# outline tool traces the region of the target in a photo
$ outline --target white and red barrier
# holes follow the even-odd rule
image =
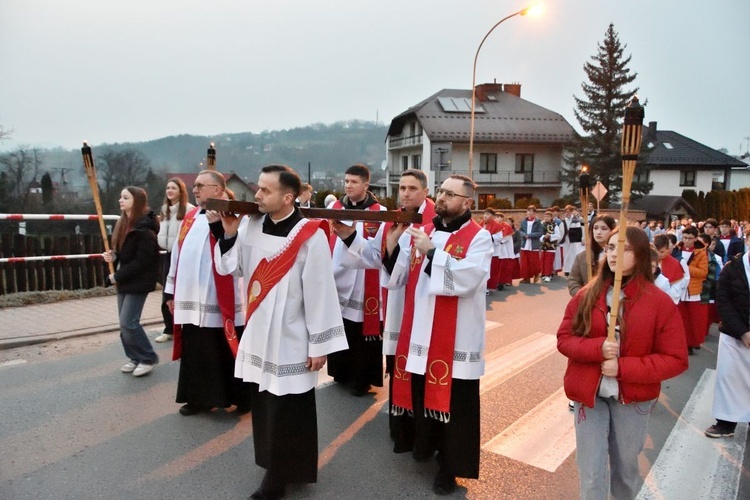
[[[0,220],[26,221],[31,220],[98,220],[98,215],[74,214],[6,214],[0,213]],[[106,220],[112,220],[117,221],[121,217],[118,215],[105,215],[102,217]]]
[[[78,259],[102,259],[102,253],[96,253],[94,254],[85,254],[63,255],[41,256],[18,257],[0,258],[0,264],[5,263],[21,263],[37,261],[54,261]]]

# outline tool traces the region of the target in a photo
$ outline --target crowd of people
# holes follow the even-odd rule
[[[721,321],[714,416],[718,421],[704,432],[712,438],[731,437],[738,422],[750,421],[750,253],[745,253],[750,224],[727,220],[675,221],[666,229],[654,220],[620,228],[610,215],[597,215],[591,204],[583,215],[574,205],[539,210],[531,204],[518,222],[491,208],[478,224],[471,212],[476,186],[468,176],[450,175],[430,199],[426,175],[420,170],[404,170],[399,181],[399,210],[422,214],[422,223],[373,222],[343,215],[328,220],[306,219],[298,207],[310,207],[312,191],[289,166],[269,165],[261,170],[256,198],[259,213],[243,215],[205,210],[208,198],[232,199],[221,172],[200,171],[191,189],[197,206],[189,204],[187,186],[177,178],[169,179],[159,218],[149,209],[144,190],[127,186],[120,198],[121,217],[113,233],[113,250],[103,257],[116,268],[109,278],[117,288],[122,344],[128,360],[121,370],[138,378],[150,372],[159,361],[139,320],[146,297],[162,277],[164,329],[155,342],[173,341],[173,360],[181,359],[175,401],[184,417],[224,407],[240,414],[251,412],[256,462],[266,473],[251,499],[284,498],[288,484],[317,482],[318,449],[315,392],[318,371],[325,367],[336,383],[357,398],[388,382],[390,435],[395,453],[411,453],[415,461],[438,460],[432,490],[441,496],[455,491],[457,477],[479,478],[480,422],[479,378],[484,374],[485,326],[474,319],[486,315],[486,296],[508,286],[551,281],[564,274],[571,297],[558,331],[558,350],[569,359],[563,385],[574,413],[581,498],[634,498],[639,478],[637,457],[643,447],[650,411],[656,403],[662,381],[680,374],[704,341],[712,323]],[[330,210],[380,212],[386,210],[369,190],[370,171],[361,164],[345,170],[345,195],[325,201]],[[624,235],[621,296],[615,300],[613,286],[621,231]],[[167,252],[163,269],[158,269],[159,246]]]

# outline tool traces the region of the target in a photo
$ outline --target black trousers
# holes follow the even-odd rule
[[[182,327],[182,350],[176,399],[176,403],[188,403],[199,406],[225,408],[232,405],[250,407],[250,384],[242,381],[234,376],[235,360],[228,345],[222,328],[203,328],[185,323]],[[243,327],[237,327],[238,336]]]
[[[424,414],[425,379],[423,375],[412,374],[412,395],[414,427],[415,431],[414,449],[416,453],[424,456],[436,451],[441,474],[447,474],[460,477],[479,478],[480,440],[480,411],[479,380],[469,380],[453,379],[451,388],[450,419],[446,424]]]
[[[363,333],[363,323],[343,319],[347,341],[349,346],[348,350],[328,354],[328,372],[336,382],[350,385],[355,388],[362,388],[369,385],[379,387],[383,387],[383,373],[382,340],[365,340]]]
[[[314,389],[301,394],[275,395],[267,391],[259,391],[258,384],[250,383],[251,391],[253,436],[256,465],[265,468],[275,484],[300,483],[315,483],[317,479],[318,441],[315,393]]]

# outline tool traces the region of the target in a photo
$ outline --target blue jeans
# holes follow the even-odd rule
[[[653,401],[630,404],[621,404],[616,399],[596,397],[594,408],[581,408],[581,404],[576,401],[574,414],[577,447],[576,456],[580,480],[580,499],[585,500],[606,500],[611,496],[617,499],[632,499],[636,497],[641,480],[638,463],[638,456],[644,445],[648,426],[649,414],[653,406]]]
[[[140,322],[141,315],[148,293],[138,294],[118,293],[117,297],[118,301],[118,311],[120,326],[120,336],[126,356],[134,363],[154,364],[158,363],[158,357],[154,350]]]

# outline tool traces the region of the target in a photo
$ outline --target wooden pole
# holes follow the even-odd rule
[[[96,210],[104,248],[106,253],[110,251],[109,243],[103,217],[103,212],[100,199],[95,167],[92,154],[91,149],[85,141],[82,148],[83,161],[87,177],[92,193]],[[108,262],[108,267],[110,274],[114,274],[114,267],[112,262]]]
[[[593,277],[592,265],[591,242],[591,236],[589,231],[588,208],[590,181],[590,179],[587,166],[583,164],[579,178],[579,184],[581,207],[584,219],[585,250],[587,270],[587,283],[591,281]]]
[[[619,306],[623,272],[622,265],[624,257],[627,223],[627,217],[630,201],[632,181],[642,141],[642,125],[644,117],[644,111],[635,95],[626,108],[621,144],[622,166],[623,166],[622,201],[620,213],[617,249],[617,257],[613,287],[613,294],[611,306],[610,321],[608,327],[608,341],[615,342],[615,330],[619,313]]]

